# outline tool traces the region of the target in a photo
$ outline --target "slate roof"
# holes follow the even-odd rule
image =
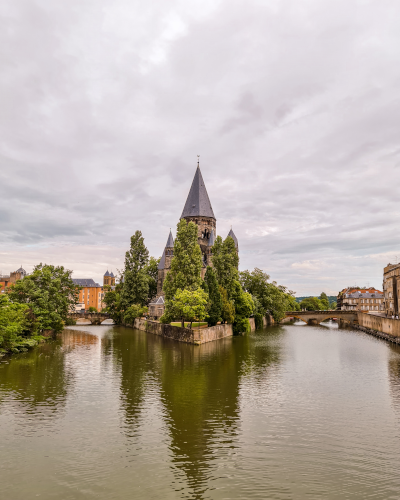
[[[357,292],[353,292],[355,293],[346,294],[345,297],[348,298],[383,298],[383,292],[368,293]]]
[[[100,287],[102,286],[97,283],[95,283],[93,279],[73,279],[74,284],[77,285],[85,287]]]
[[[180,219],[187,217],[203,216],[206,217],[215,218],[213,211],[199,166],[198,165],[196,171],[187,199]]]
[[[105,274],[103,275],[106,276],[110,276],[110,274],[108,270],[107,270]]]
[[[165,265],[165,250],[164,248],[162,256],[158,265],[158,269],[160,270],[164,269]]]
[[[109,276],[112,277],[114,277],[114,274],[111,272]]]
[[[26,274],[26,272],[22,267],[22,266],[15,272],[20,273]]]
[[[235,243],[236,249],[239,250],[238,247],[238,240],[232,229],[233,228],[231,228],[228,234],[228,236],[232,237]]]
[[[210,237],[208,241],[208,246],[211,247],[212,247],[215,241],[215,236],[213,228],[211,231]]]
[[[157,300],[151,302],[150,304],[154,304],[161,305],[165,303],[163,296],[159,296],[157,299]]]
[[[173,247],[174,245],[174,241],[171,230],[170,231],[169,236],[167,241],[166,248]]]

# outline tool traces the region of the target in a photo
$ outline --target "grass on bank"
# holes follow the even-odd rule
[[[192,324],[192,328],[197,327],[205,326],[209,324],[206,322],[193,322]],[[173,322],[172,321],[171,326],[176,326],[181,327],[181,322]],[[186,327],[190,326],[190,322],[186,322],[184,323],[185,327]]]

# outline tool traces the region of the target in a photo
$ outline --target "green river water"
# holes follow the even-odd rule
[[[161,499],[400,499],[400,348],[357,331],[338,329],[334,323],[316,327],[299,324],[273,327],[242,337],[229,338],[194,347],[135,330],[110,326],[77,326],[65,331],[58,340],[0,362],[0,500]]]

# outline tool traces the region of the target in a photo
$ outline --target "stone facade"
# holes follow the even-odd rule
[[[384,293],[373,288],[368,289],[351,289],[341,294],[338,309],[344,311],[353,311],[370,312],[368,311],[380,312],[384,312]]]
[[[386,315],[391,316],[398,316],[400,313],[400,264],[389,264],[384,268],[383,279],[384,307]]]

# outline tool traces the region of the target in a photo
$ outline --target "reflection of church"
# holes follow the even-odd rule
[[[198,163],[194,178],[182,213],[181,218],[189,222],[191,221],[198,225],[198,243],[201,249],[203,264],[201,274],[203,279],[205,274],[207,266],[212,266],[212,249],[216,236],[216,220],[201,173]],[[158,267],[157,297],[149,305],[149,315],[156,318],[161,316],[164,311],[164,294],[162,289],[164,280],[171,266],[171,262],[173,255],[174,241],[171,230]],[[231,229],[228,235],[234,239],[238,252],[238,241],[235,235]]]

